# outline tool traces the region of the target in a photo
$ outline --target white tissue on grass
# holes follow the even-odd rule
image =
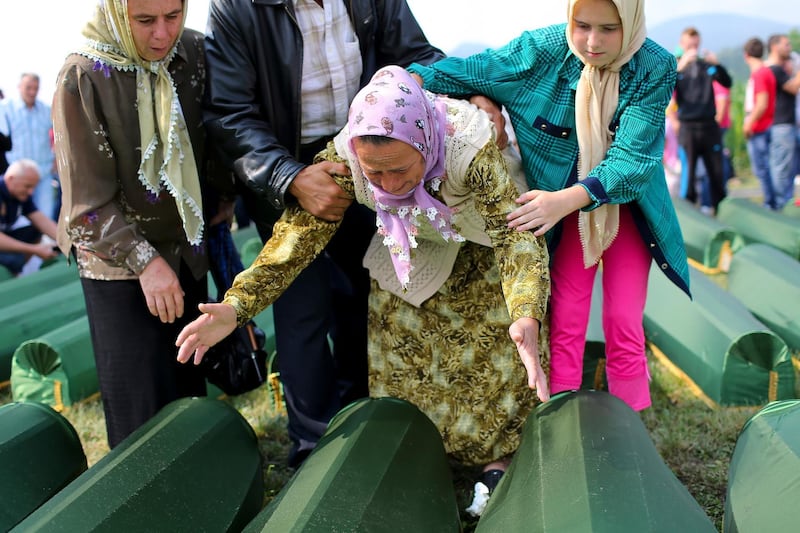
[[[485,484],[479,481],[475,483],[473,500],[470,506],[466,508],[466,512],[475,517],[479,517],[484,511],[489,499],[489,489]]]

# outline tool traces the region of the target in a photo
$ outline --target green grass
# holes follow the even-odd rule
[[[748,418],[758,411],[759,407],[711,409],[691,392],[685,384],[669,372],[657,359],[650,357],[649,364],[653,380],[651,386],[654,406],[642,413],[642,419],[663,459],[721,531],[729,463],[740,430]],[[289,444],[285,416],[274,409],[267,386],[235,398],[227,399],[242,415],[255,430],[264,459],[265,505],[274,498],[294,472],[285,465]],[[70,407],[63,414],[71,422],[78,432],[90,465],[94,464],[108,452],[101,404],[98,399]],[[453,462],[452,467],[455,486],[465,532],[474,531],[476,521],[462,512],[470,502],[472,486],[478,472],[476,468],[463,466]],[[0,390],[0,404],[11,402],[10,389]]]

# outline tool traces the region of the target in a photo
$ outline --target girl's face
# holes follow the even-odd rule
[[[623,29],[618,11],[614,3],[609,0],[580,0],[575,4],[572,23],[572,42],[585,59],[587,64],[597,67],[605,67],[612,63],[621,53],[623,37]]]

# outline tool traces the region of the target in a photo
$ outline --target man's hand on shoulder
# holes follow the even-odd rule
[[[302,208],[311,214],[326,221],[333,222],[341,220],[345,211],[353,201],[339,186],[332,177],[332,175],[350,175],[349,168],[345,164],[326,161],[308,166],[299,172],[288,188],[288,192],[294,196]]]

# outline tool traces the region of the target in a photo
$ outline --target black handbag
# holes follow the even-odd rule
[[[207,380],[228,395],[238,395],[255,389],[265,382],[267,377],[266,370],[267,354],[264,349],[266,335],[251,319],[243,327],[238,327],[227,337],[209,349],[202,360],[201,365]],[[221,301],[224,291],[230,287],[236,274],[244,269],[226,222],[208,228],[207,237],[210,271],[218,290],[217,301]]]
[[[228,395],[238,395],[256,389],[265,382],[267,355],[263,348],[265,341],[265,333],[259,329],[253,321],[249,321],[243,326],[238,328],[227,337],[209,349],[202,360],[200,365],[203,370],[207,380]]]

